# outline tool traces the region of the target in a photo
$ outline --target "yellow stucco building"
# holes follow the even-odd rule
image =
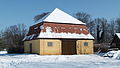
[[[42,55],[66,55],[83,54],[92,54],[93,52],[93,43],[94,37],[89,33],[85,23],[82,22],[78,20],[64,12],[57,8],[54,11],[48,14],[44,17],[43,18],[39,23],[34,25],[29,28],[29,31],[25,38],[23,39],[24,41],[24,52],[27,53],[36,53]]]

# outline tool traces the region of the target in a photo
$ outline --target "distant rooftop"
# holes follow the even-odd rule
[[[116,34],[120,40],[120,33],[116,33]]]

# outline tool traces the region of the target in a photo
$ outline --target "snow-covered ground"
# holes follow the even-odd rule
[[[34,54],[0,54],[0,68],[120,68],[120,60],[113,59],[104,57],[101,57],[97,55],[46,55],[42,56]]]
[[[120,60],[120,50],[116,51],[110,51],[103,55],[105,57],[107,57]]]
[[[7,51],[0,51],[0,55],[3,54],[7,54]]]

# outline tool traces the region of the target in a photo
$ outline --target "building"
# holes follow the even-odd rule
[[[116,33],[114,36],[113,40],[112,40],[110,48],[112,49],[116,49],[116,48],[120,50],[120,33]]]
[[[76,19],[68,14],[57,8],[52,12],[50,13],[45,16],[40,20],[39,19],[39,23],[34,25],[29,28],[29,31],[25,38],[23,39],[24,41],[24,52],[27,53],[36,53],[42,55],[65,55],[82,54],[92,54],[93,52],[93,41],[94,37],[89,33],[85,23],[82,22]]]

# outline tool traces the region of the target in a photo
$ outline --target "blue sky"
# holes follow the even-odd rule
[[[69,14],[73,15],[75,13],[79,11],[85,12],[91,15],[92,15],[93,18],[102,17],[107,18],[109,20],[113,18],[115,18],[120,17],[120,0],[0,0],[0,29],[4,29],[4,28],[9,26],[18,24],[23,23],[26,25],[27,25],[27,27],[33,24],[34,24],[33,19],[34,16],[38,14],[40,14],[44,12],[52,11],[55,8],[59,8],[64,11],[68,13]]]

